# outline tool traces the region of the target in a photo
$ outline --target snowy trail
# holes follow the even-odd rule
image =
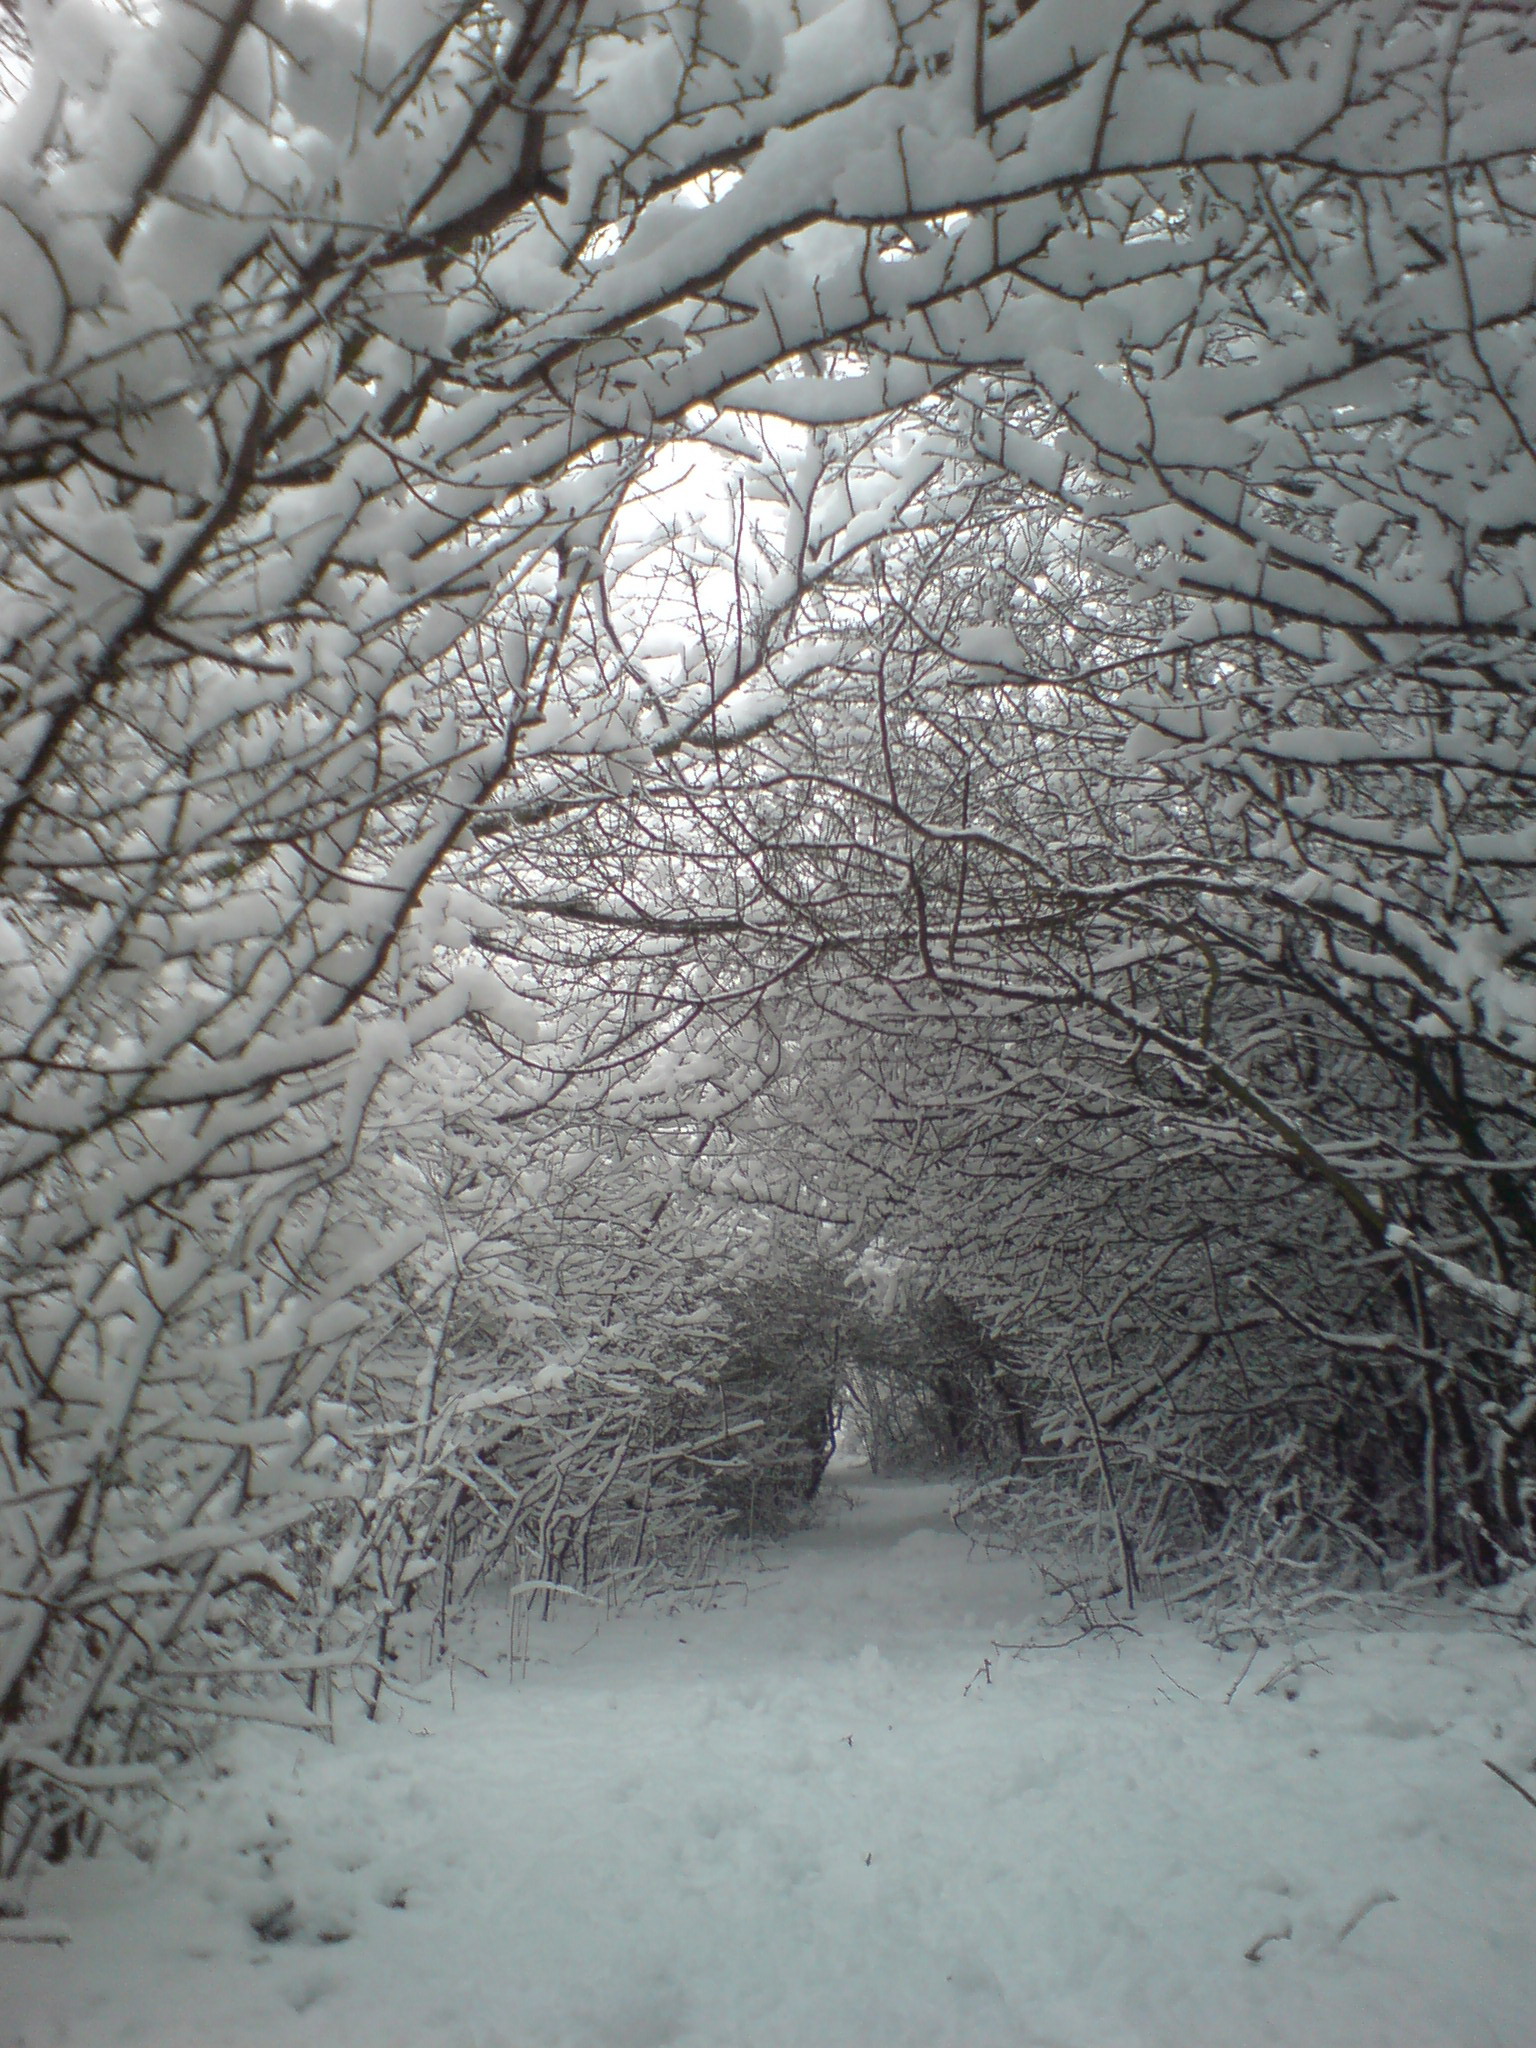
[[[73,1926],[70,1948],[0,1947],[0,2045],[30,2048],[353,2048],[1255,2048],[1527,2048],[1536,2036],[1536,1815],[1482,1766],[1488,1756],[1534,1787],[1536,1665],[1525,1650],[1468,1626],[1454,1611],[1402,1636],[1324,1631],[1289,1688],[1260,1689],[1286,1655],[1264,1652],[1229,1707],[1223,1700],[1241,1668],[1156,1612],[1140,1637],[999,1661],[966,1692],[991,1644],[1040,1628],[1041,1586],[1026,1562],[975,1554],[947,1525],[943,1487],[861,1483],[820,1528],[778,1547],[710,1612],[688,1607],[536,1628],[528,1677],[509,1686],[492,1618],[465,1651],[493,1675],[438,1677],[389,1726],[352,1728],[333,1751],[265,1730],[241,1737],[241,1770],[202,1787],[153,1870],[118,1852],[46,1879],[31,1906]]]

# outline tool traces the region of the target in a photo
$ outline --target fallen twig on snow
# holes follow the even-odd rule
[[[1253,1964],[1257,1964],[1261,1961],[1263,1951],[1268,1944],[1279,1941],[1287,1941],[1291,1939],[1293,1930],[1290,1922],[1286,1921],[1281,1926],[1262,1935],[1244,1952],[1246,1960]]]
[[[1224,1703],[1229,1707],[1232,1703],[1237,1693],[1257,1659],[1263,1644],[1256,1641],[1242,1670],[1226,1694]]]
[[[1373,1892],[1348,1916],[1336,1937],[1336,1945],[1342,1944],[1372,1910],[1382,1904],[1398,1902],[1398,1895],[1386,1889],[1380,1889]]]
[[[1515,1777],[1494,1761],[1484,1758],[1484,1765],[1497,1777],[1512,1788],[1526,1803],[1536,1809],[1536,1796],[1519,1783]]]

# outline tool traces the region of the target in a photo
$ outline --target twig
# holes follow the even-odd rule
[[[1128,1613],[1134,1613],[1137,1586],[1133,1543],[1125,1524],[1098,1418],[1088,1398],[1075,1361],[1068,1352],[1064,1360],[1076,1390],[1094,1447],[1101,1483],[1116,1535],[1121,1564]]]
[[[1281,1926],[1262,1935],[1244,1952],[1246,1960],[1253,1964],[1261,1962],[1263,1949],[1271,1942],[1291,1940],[1293,1930],[1290,1922],[1286,1921]]]
[[[1201,1696],[1183,1684],[1167,1671],[1155,1654],[1150,1652],[1151,1660],[1163,1676],[1180,1691],[1190,1698],[1198,1700]]]
[[[1303,1670],[1314,1668],[1327,1670],[1321,1657],[1305,1657],[1297,1655],[1291,1658],[1280,1666],[1258,1689],[1259,1696],[1263,1696],[1286,1680],[1299,1675]]]
[[[988,1657],[984,1657],[981,1665],[971,1679],[963,1689],[963,1696],[968,1696],[979,1680],[985,1677],[985,1682],[988,1687],[993,1683],[992,1676],[992,1660]],[[1007,1646],[993,1645],[999,1648]]]
[[[1483,1759],[1485,1766],[1497,1777],[1512,1788],[1526,1803],[1536,1809],[1536,1797],[1516,1780],[1517,1779],[1497,1763],[1488,1759]]]
[[[1232,1704],[1237,1692],[1253,1667],[1260,1653],[1261,1645],[1255,1641],[1246,1663],[1226,1695],[1224,1703],[1228,1706]]]
[[[1379,1889],[1371,1894],[1350,1914],[1336,1936],[1336,1945],[1341,1944],[1359,1925],[1368,1914],[1381,1904],[1398,1902],[1398,1895],[1386,1889]]]

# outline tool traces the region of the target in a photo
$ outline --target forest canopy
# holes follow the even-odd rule
[[[632,1596],[694,1561],[719,1527],[768,1527],[815,1484],[839,1398],[887,1456],[945,1454],[978,1478],[984,1511],[1089,1533],[1123,1599],[1154,1569],[1173,1596],[1241,1602],[1305,1580],[1497,1578],[1535,1562],[1536,976],[1536,24],[1527,6],[1421,0],[559,0],[458,7],[433,0],[0,0],[0,1862],[63,1854],[230,1717],[262,1712],[325,1728],[339,1680],[377,1702],[396,1639],[494,1582],[511,1599]]]

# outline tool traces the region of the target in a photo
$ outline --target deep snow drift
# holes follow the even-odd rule
[[[820,1529],[771,1550],[708,1610],[656,1606],[601,1625],[571,1613],[534,1633],[528,1674],[508,1684],[504,1620],[488,1615],[456,1668],[330,1748],[263,1729],[239,1737],[235,1774],[186,1786],[160,1862],[148,1870],[120,1849],[44,1878],[30,1905],[73,1929],[69,1947],[0,1945],[0,2044],[55,2048],[129,2042],[188,2048],[943,2048],[1526,2048],[1536,2028],[1536,1814],[1482,1765],[1489,1757],[1536,1791],[1536,1662],[1450,1608],[1401,1633],[1319,1628],[1300,1671],[1262,1690],[1293,1653],[1265,1650],[1226,1704],[1245,1658],[1216,1653],[1155,1609],[1135,1636],[999,1659],[989,1644],[1041,1633],[1045,1597],[1027,1561],[985,1557],[948,1528],[943,1487],[854,1482]]]

